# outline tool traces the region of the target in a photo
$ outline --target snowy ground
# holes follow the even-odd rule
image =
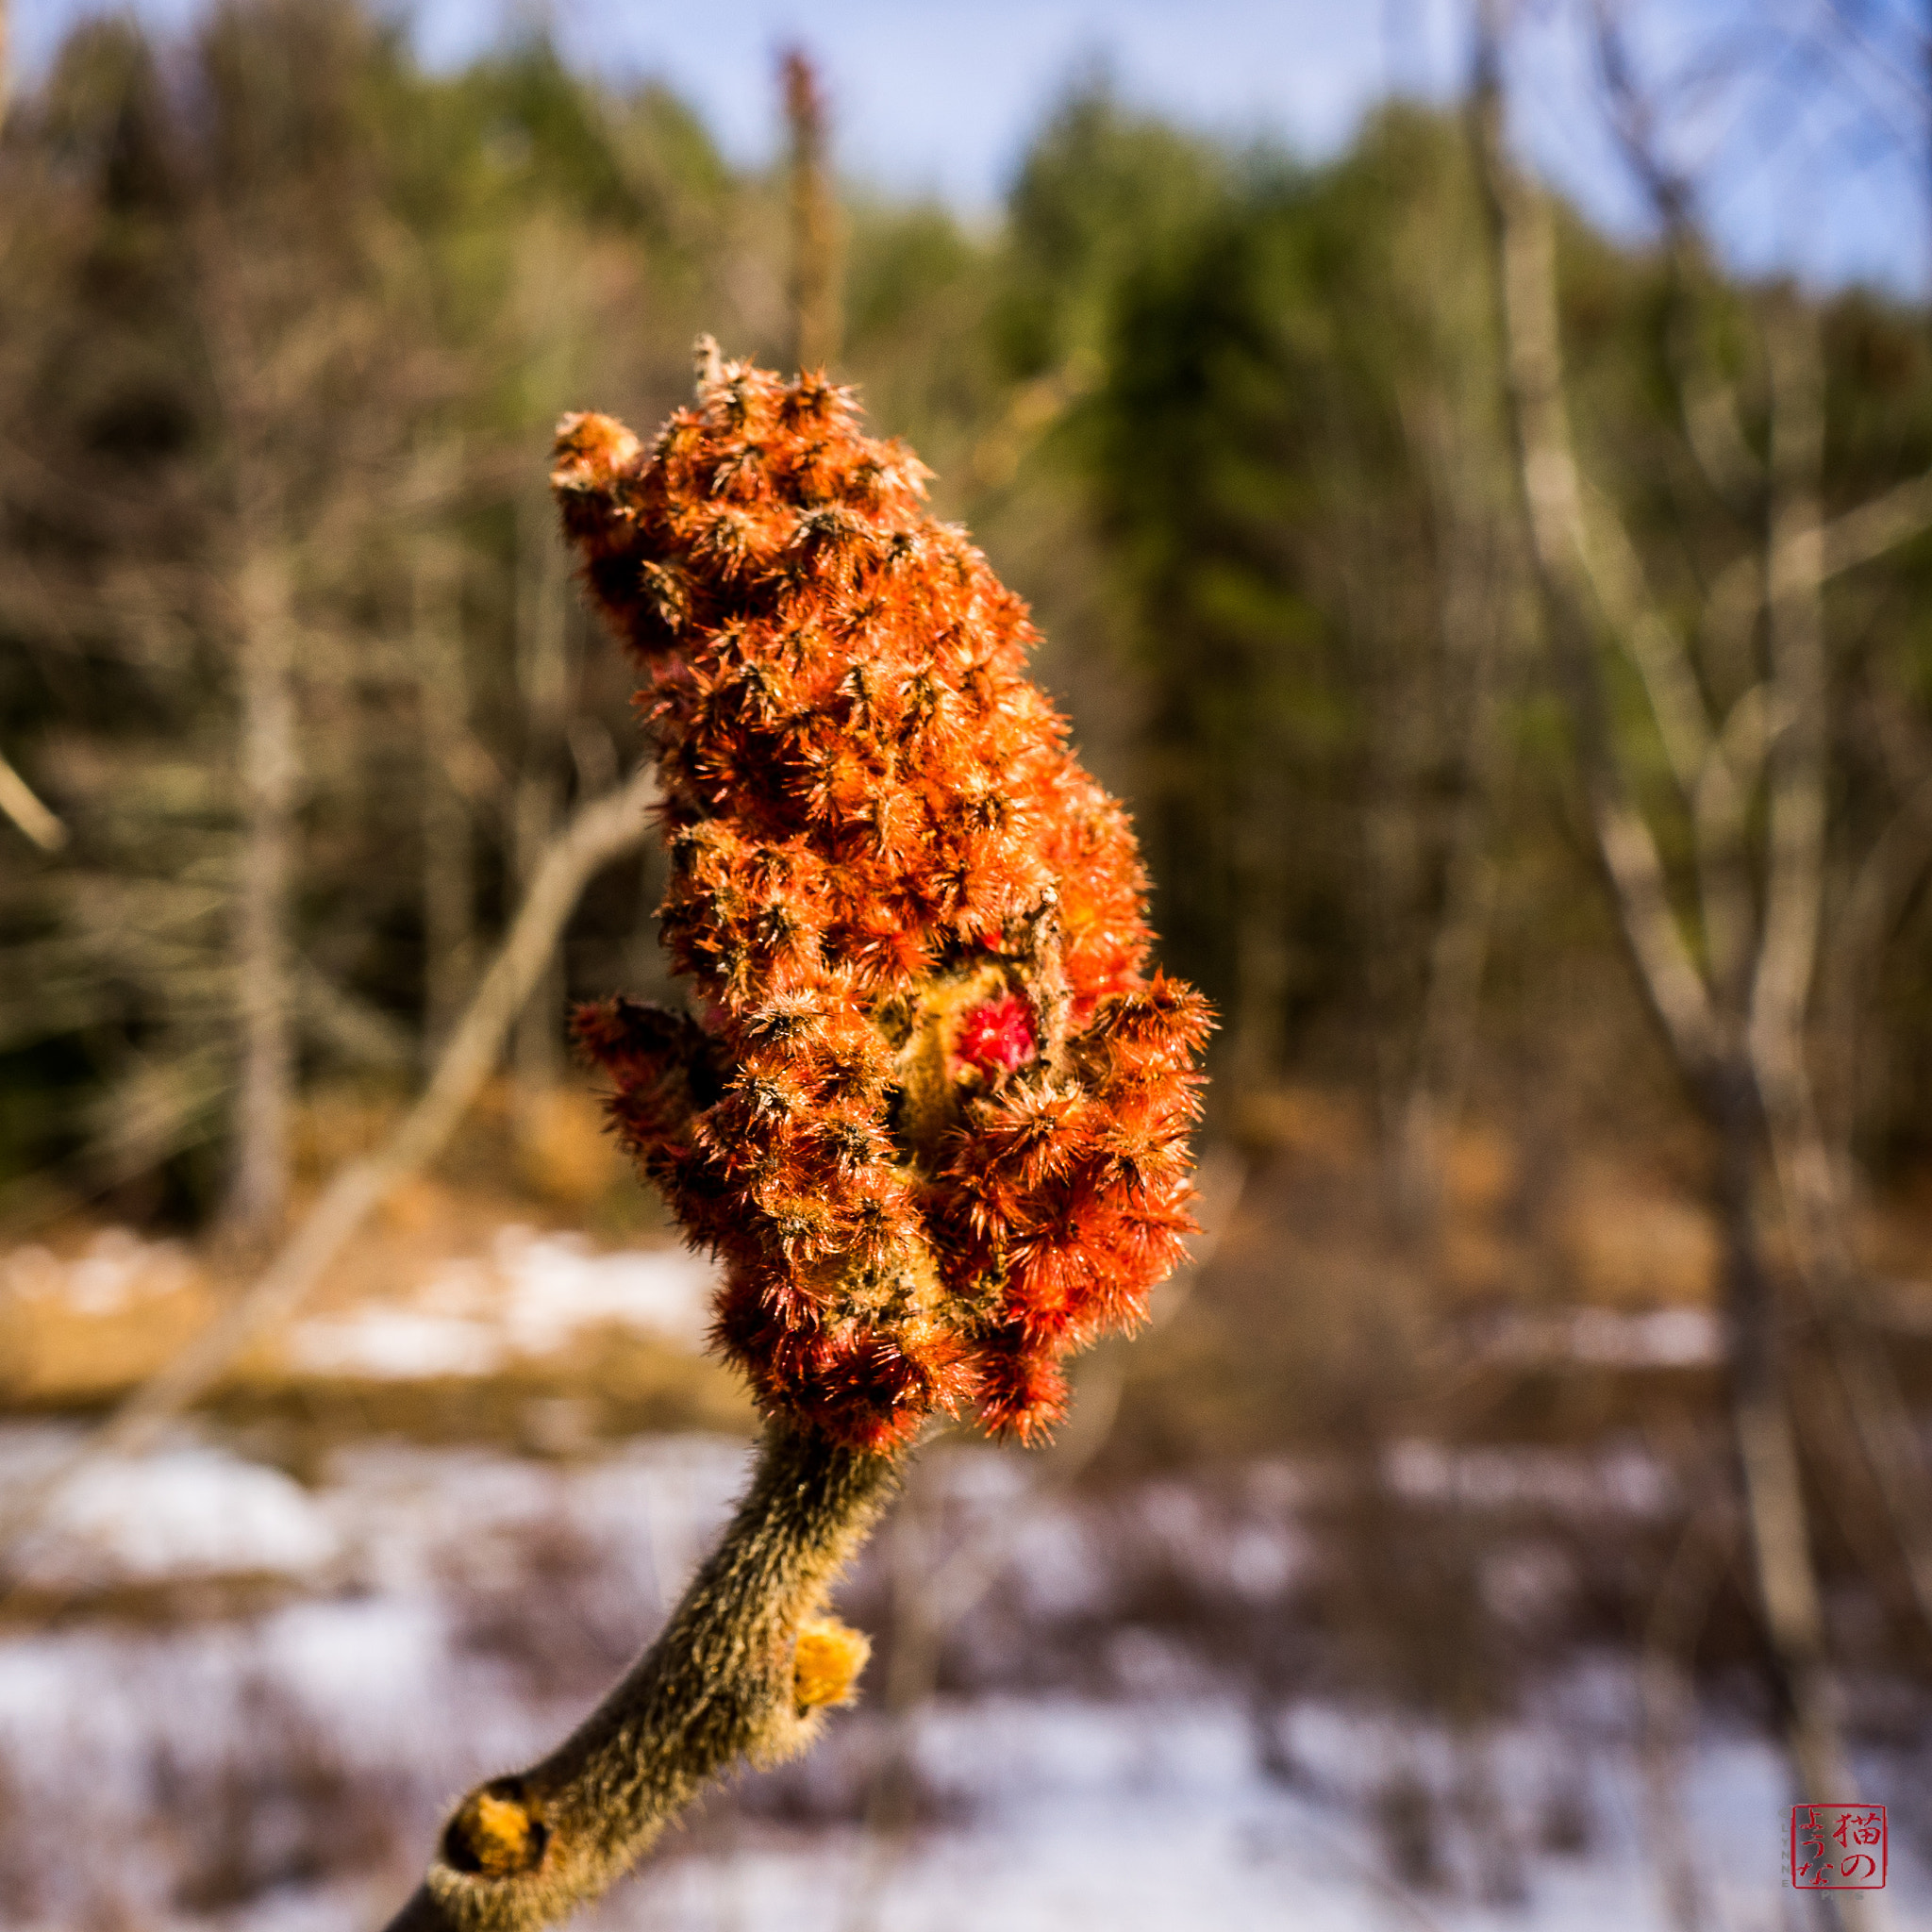
[[[716,1267],[679,1246],[602,1252],[575,1233],[543,1233],[511,1222],[488,1230],[477,1254],[424,1257],[398,1270],[373,1270],[361,1298],[294,1322],[274,1347],[287,1374],[297,1376],[403,1381],[493,1375],[515,1363],[555,1355],[585,1333],[614,1327],[695,1352],[704,1345]],[[118,1320],[207,1288],[206,1277],[187,1249],[173,1241],[149,1241],[122,1227],[97,1231],[79,1253],[61,1255],[35,1243],[0,1253],[0,1305],[51,1313],[104,1332]]]
[[[717,1273],[711,1264],[679,1247],[600,1254],[574,1234],[543,1235],[511,1224],[498,1231],[485,1259],[446,1259],[405,1299],[391,1295],[339,1316],[309,1318],[291,1330],[287,1350],[294,1367],[312,1373],[401,1379],[491,1374],[513,1359],[553,1353],[580,1332],[606,1324],[636,1329],[693,1349],[703,1345]]]
[[[813,1757],[718,1799],[592,1919],[595,1925],[730,1932],[1047,1932],[1048,1927],[1564,1928],[1628,1932],[1667,1925],[1655,1821],[1661,1795],[1699,1872],[1699,1923],[1716,1932],[1784,1932],[1806,1923],[1780,1879],[1786,1797],[1775,1754],[1740,1720],[1707,1712],[1670,1788],[1641,1774],[1631,1668],[1599,1645],[1539,1664],[1509,1709],[1457,1724],[1268,1662],[1299,1650],[1298,1620],[1327,1562],[1308,1518],[1329,1479],[1322,1469],[1271,1465],[1234,1478],[1156,1481],[1100,1501],[1041,1494],[1035,1465],[989,1451],[940,1452],[843,1601],[848,1614],[887,1638],[910,1591],[942,1570],[958,1598],[938,1684],[902,1718],[883,1713],[877,1665],[868,1705],[840,1720]],[[650,1439],[568,1463],[375,1442],[339,1452],[313,1485],[186,1435],[145,1465],[91,1478],[37,1542],[30,1581],[68,1608],[58,1621],[0,1629],[0,1923],[24,1932],[212,1925],[320,1932],[372,1925],[402,1895],[453,1792],[533,1753],[577,1717],[664,1612],[741,1479],[744,1445],[719,1438]],[[1532,1507],[1639,1520],[1668,1506],[1661,1476],[1635,1450],[1602,1457],[1407,1443],[1388,1457],[1388,1491],[1410,1505]],[[1932,1888],[1913,1840],[1912,1757],[1902,1748],[1865,1764],[1872,1793],[1898,1807],[1887,1903],[1895,1928],[1932,1927]],[[1507,1620],[1561,1597],[1563,1577],[1517,1545],[1486,1585]],[[0,1493],[60,1446],[52,1425],[0,1430]]]

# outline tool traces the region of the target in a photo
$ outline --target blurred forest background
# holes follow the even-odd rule
[[[345,7],[219,8],[190,43],[156,48],[120,21],[82,27],[6,130],[4,724],[8,787],[0,1212],[39,1212],[47,1189],[182,1225],[276,1220],[291,1187],[291,1107],[341,1082],[403,1091],[458,1011],[544,840],[635,756],[624,667],[584,626],[552,539],[541,477],[555,415],[591,400],[647,426],[686,394],[693,333],[776,364],[794,357],[787,179],[735,175],[679,101],[653,86],[621,97],[564,70],[541,37],[450,75],[418,71],[398,31]],[[1574,1108],[1643,1138],[1674,1108],[1598,872],[1514,478],[1485,195],[1458,117],[1391,106],[1332,166],[1219,147],[1092,90],[1067,97],[1025,156],[997,228],[855,194],[842,209],[840,374],[939,471],[936,494],[1032,600],[1048,641],[1041,666],[1093,761],[1141,821],[1169,961],[1210,990],[1225,1019],[1213,1092],[1227,1130],[1262,1136],[1284,1078],[1357,1095],[1402,1188],[1429,1187],[1417,1116]],[[1931,454],[1924,314],[1891,300],[1729,284],[1688,229],[1649,249],[1619,248],[1556,210],[1570,409],[1593,506],[1615,515],[1621,593],[1664,625],[1741,772],[1765,736],[1761,551],[1777,318],[1814,342],[1821,438],[1813,489],[1827,523],[1921,475]],[[1928,1149],[1927,741],[1919,499],[1825,566],[1827,816],[1814,1032],[1823,1119],[1874,1184],[1905,1186]],[[518,1051],[532,1077],[555,1077],[565,998],[655,980],[650,877],[602,882]],[[1670,738],[1640,671],[1608,673],[1607,715],[1669,866],[1694,861]],[[1661,179],[1665,213],[1686,222],[1685,184]],[[1687,944],[1714,945],[1687,898]]]
[[[545,454],[559,411],[594,406],[645,431],[689,394],[693,336],[783,367],[820,355],[934,468],[940,513],[965,522],[1046,634],[1037,669],[1142,833],[1165,963],[1204,986],[1222,1013],[1206,1127],[1228,1205],[1189,1302],[1131,1364],[1103,1465],[1127,1475],[1408,1441],[1641,1446],[1684,1491],[1625,1539],[1570,1525],[1568,1618],[1687,1674],[1731,1672],[1815,1795],[1844,1752],[1827,1663],[1932,1684],[1932,1501],[1919,1421],[1932,1351],[1932,316],[1893,295],[1742,282],[1724,273],[1608,7],[1595,13],[1597,80],[1656,239],[1616,242],[1515,171],[1501,148],[1497,8],[1460,108],[1387,104],[1332,163],[1208,139],[1079,85],[1038,129],[996,222],[832,184],[809,69],[750,77],[791,120],[790,163],[747,174],[672,92],[575,74],[538,31],[457,72],[425,72],[400,30],[344,0],[220,5],[175,42],[109,19],[77,28],[0,133],[0,1241],[60,1257],[111,1225],[189,1242],[213,1287],[137,1346],[53,1341],[41,1304],[0,1307],[14,1413],[81,1417],[118,1400],[270,1253],[343,1159],[377,1142],[450,1041],[547,852],[638,760],[625,665],[582,613],[551,525]],[[613,1243],[662,1238],[652,1206],[612,1169],[564,1041],[568,1003],[618,989],[672,998],[654,933],[662,858],[637,841],[591,879],[444,1179],[440,1241],[492,1196]],[[1418,1524],[1448,1491],[1380,1477],[1357,1586],[1312,1615],[1392,1620],[1369,1672],[1463,1721],[1522,1663],[1479,1549]],[[653,1373],[593,1427],[743,1423],[729,1392]],[[491,1437],[508,1408],[360,1392],[355,1424]],[[343,1427],[325,1378],[225,1394],[236,1424]],[[1404,1882],[1441,1878],[1407,1771],[1376,1802]],[[541,1449],[563,1387],[532,1385]]]

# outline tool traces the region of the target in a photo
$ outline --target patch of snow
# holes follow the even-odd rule
[[[1550,1543],[1514,1541],[1484,1554],[1477,1562],[1481,1591],[1486,1605],[1505,1624],[1526,1628],[1553,1620],[1559,1608],[1574,1597],[1576,1579],[1573,1563],[1561,1549]]]
[[[1602,1308],[1587,1308],[1575,1313],[1571,1324],[1571,1348],[1578,1359],[1606,1365],[1678,1367],[1714,1364],[1723,1357],[1724,1326],[1714,1310],[1681,1306],[1640,1314],[1619,1314]]]
[[[575,1234],[541,1237],[513,1226],[498,1235],[495,1262],[509,1290],[504,1321],[513,1345],[523,1353],[539,1354],[558,1349],[582,1329],[609,1323],[658,1335],[689,1347],[702,1347],[709,1324],[711,1296],[719,1276],[714,1264],[682,1248],[598,1254]]]
[[[426,1380],[448,1376],[480,1376],[504,1367],[509,1353],[501,1331],[484,1322],[406,1307],[371,1307],[342,1316],[311,1318],[291,1331],[288,1350],[296,1366],[311,1374],[384,1380]]]
[[[1236,1528],[1223,1542],[1221,1550],[1226,1576],[1236,1595],[1251,1603],[1260,1604],[1281,1598],[1294,1580],[1313,1568],[1314,1555],[1306,1538],[1269,1526],[1248,1525]]]
[[[1604,1648],[1529,1684],[1514,1719],[1453,1722],[1399,1705],[1275,1694],[1231,1659],[1160,1628],[1103,1628],[1138,1695],[1111,1700],[1040,1689],[938,1696],[903,1721],[881,1714],[876,1686],[788,1776],[826,1775],[838,1757],[860,1798],[899,1748],[941,1805],[918,1831],[872,1835],[851,1825],[722,1808],[584,1919],[585,1932],[782,1924],[791,1932],[1054,1932],[1091,1923],[1123,1932],[1227,1925],[1313,1932],[1662,1932],[1672,1923],[1651,1856],[1632,1659]],[[641,1636],[710,1538],[746,1474],[747,1444],[724,1438],[655,1438],[566,1465],[480,1451],[368,1441],[332,1456],[321,1491],[297,1494],[341,1549],[324,1595],[218,1623],[143,1629],[106,1622],[0,1636],[0,1871],[27,1870],[37,1902],[3,1909],[8,1925],[47,1931],[101,1921],[110,1893],[129,1923],[181,1927],[181,1873],[194,1844],[258,1844],[288,1821],[380,1814],[394,1841],[257,1892],[218,1923],[270,1932],[350,1932],[392,1911],[453,1791],[552,1745],[586,1706],[522,1674],[513,1653],[475,1641],[477,1609],[522,1602],[531,1620],[518,1641],[543,1651],[593,1608]],[[1100,1505],[1030,1499],[977,1450],[952,1470],[932,1539],[942,1554],[955,1514],[993,1516],[1018,1561],[1076,1545],[1074,1599],[1108,1600],[1148,1546],[1191,1550],[1220,1534],[1259,1540],[1223,1567],[1261,1586],[1282,1558],[1256,1496],[1294,1487],[1207,1483],[1191,1503],[1172,1481]],[[1766,1739],[1707,1719],[1686,1742],[1676,1807],[1705,1869],[1707,1923],[1735,1932],[1775,1932],[1787,1778]],[[1573,1457],[1482,1458],[1410,1443],[1407,1474],[1430,1494],[1578,1498],[1594,1509],[1631,1479]],[[1424,1790],[1446,1886],[1418,1898],[1395,1875],[1375,1821],[1395,1777]],[[231,1457],[176,1447],[159,1457],[178,1495],[148,1498],[161,1513],[242,1496]],[[1901,1825],[1886,1900],[1895,1932],[1932,1932],[1932,1890]],[[14,1477],[66,1440],[53,1428],[0,1430],[0,1475]],[[1566,1850],[1541,1832],[1555,1792],[1574,1805],[1584,1828]],[[1905,1770],[1866,1782],[1905,1810],[1911,1787]]]
[[[1395,1493],[1411,1502],[1450,1503],[1481,1508],[1533,1507],[1566,1513],[1585,1513],[1607,1508],[1642,1519],[1663,1514],[1674,1503],[1674,1487],[1667,1470],[1653,1457],[1630,1443],[1601,1453],[1491,1446],[1462,1450],[1423,1439],[1393,1444],[1383,1457],[1384,1479]]]
[[[921,1458],[927,1478],[941,1487],[948,1500],[964,1507],[1001,1509],[1029,1494],[1034,1476],[1026,1453],[985,1443],[946,1441]]]
[[[752,1449],[741,1438],[692,1435],[639,1439],[606,1454],[565,1465],[532,1461],[480,1450],[375,1442],[340,1450],[329,1459],[327,1486],[319,1497],[351,1552],[349,1567],[361,1586],[388,1592],[421,1592],[504,1581],[535,1536],[564,1534],[605,1554],[603,1559],[647,1613],[665,1610],[715,1537],[747,1478]]]
[[[263,1620],[258,1635],[262,1667],[270,1671],[312,1710],[322,1713],[354,1710],[363,1713],[354,1735],[363,1756],[378,1748],[392,1750],[426,1714],[425,1701],[432,1696],[448,1641],[448,1620],[441,1606],[427,1597],[374,1597],[288,1605]]]
[[[313,1576],[340,1556],[341,1544],[324,1509],[285,1474],[208,1449],[188,1448],[86,1469],[57,1497],[28,1543],[25,1565],[35,1583],[90,1590],[222,1575]]]
[[[287,1346],[294,1365],[311,1373],[400,1380],[488,1375],[517,1358],[552,1355],[587,1329],[611,1324],[696,1351],[704,1345],[717,1274],[714,1265],[681,1248],[599,1253],[578,1235],[539,1235],[525,1226],[501,1229],[489,1260],[450,1260],[407,1301],[369,1305],[338,1314],[309,1318],[291,1330]]]
[[[1036,1504],[1008,1517],[998,1547],[989,1553],[1011,1579],[1018,1598],[1029,1615],[1044,1619],[1067,1619],[1083,1613],[1097,1613],[1106,1603],[1112,1582],[1110,1568],[1092,1524],[1075,1506]]]
[[[0,1256],[0,1290],[28,1300],[58,1300],[75,1313],[95,1318],[120,1313],[141,1299],[168,1295],[191,1284],[195,1272],[185,1249],[175,1241],[146,1241],[125,1228],[108,1228],[96,1233],[80,1257],[65,1260],[39,1244],[23,1245]]]
[[[1685,1368],[1715,1365],[1723,1360],[1724,1337],[1722,1319],[1715,1310],[1697,1307],[1675,1306],[1631,1313],[1595,1307],[1547,1315],[1515,1314],[1506,1319],[1490,1334],[1487,1352],[1512,1362],[1543,1365],[1585,1364],[1609,1368]]]

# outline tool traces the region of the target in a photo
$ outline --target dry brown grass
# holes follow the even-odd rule
[[[750,1430],[754,1418],[735,1378],[719,1364],[649,1334],[611,1323],[579,1328],[556,1349],[509,1357],[488,1374],[379,1376],[319,1373],[293,1357],[286,1336],[271,1338],[241,1358],[204,1407],[232,1424],[276,1430],[279,1459],[298,1463],[313,1447],[377,1431],[430,1441],[490,1441],[541,1454],[570,1454],[601,1439],[649,1429]],[[669,1246],[672,1233],[658,1203],[633,1179],[604,1131],[600,1106],[583,1088],[564,1088],[525,1099],[502,1082],[491,1090],[439,1169],[402,1187],[319,1286],[302,1318],[349,1316],[366,1308],[403,1306],[452,1260],[476,1260],[487,1295],[491,1247],[505,1228],[586,1233],[601,1248]],[[249,1278],[249,1258],[212,1247],[142,1245],[76,1214],[0,1257],[0,1413],[96,1413],[157,1372]],[[393,1100],[348,1089],[318,1096],[302,1116],[299,1215],[335,1167],[374,1146],[395,1116]],[[72,1286],[125,1250],[120,1287],[75,1294]]]
[[[1716,1318],[1720,1303],[1719,1233],[1702,1196],[1708,1157],[1694,1130],[1644,1140],[1574,1117],[1511,1124],[1478,1117],[1460,1127],[1441,1149],[1437,1211],[1421,1225],[1402,1214],[1367,1107],[1343,1092],[1286,1087],[1247,1103],[1237,1124],[1254,1166],[1240,1213],[1218,1248],[1211,1273],[1173,1324],[1129,1357],[1130,1394],[1114,1457],[1138,1467],[1328,1447],[1397,1435],[1576,1442],[1620,1428],[1669,1436],[1709,1413],[1719,1387],[1715,1363],[1641,1366],[1500,1355],[1488,1342],[1516,1323],[1556,1324],[1586,1308],[1625,1317],[1685,1308]],[[1859,1235],[1872,1267],[1882,1275],[1889,1350],[1910,1390],[1932,1392],[1932,1287],[1895,1278],[1922,1272],[1932,1228],[1932,1189],[1869,1203]],[[1801,1367],[1821,1353],[1795,1295],[1793,1346]]]
[[[1479,1339],[1510,1316],[1715,1307],[1718,1241],[1700,1193],[1706,1157],[1693,1132],[1644,1135],[1572,1111],[1524,1124],[1473,1117],[1441,1149],[1437,1212],[1424,1227],[1396,1214],[1389,1168],[1368,1108],[1348,1092],[1301,1085],[1250,1097],[1236,1123],[1254,1174],[1239,1216],[1180,1319],[1127,1356],[1130,1385],[1113,1459],[1141,1467],[1326,1447],[1403,1433],[1581,1441],[1619,1426],[1665,1435],[1707,1411],[1717,1382],[1709,1367],[1641,1369],[1487,1361]],[[278,1459],[294,1468],[328,1443],[376,1431],[563,1456],[640,1429],[749,1430],[753,1417],[736,1380],[712,1360],[611,1324],[580,1331],[552,1354],[514,1358],[489,1374],[378,1378],[304,1372],[274,1342],[241,1362],[208,1406],[229,1423],[265,1433]],[[309,1314],[327,1317],[402,1301],[452,1258],[486,1257],[499,1229],[587,1230],[603,1245],[650,1246],[670,1237],[660,1208],[622,1168],[590,1093],[567,1087],[526,1103],[499,1082],[436,1172],[402,1189],[320,1288]],[[33,1264],[0,1257],[0,1407],[17,1412],[97,1412],[162,1363],[242,1278],[233,1260],[192,1250],[117,1306],[92,1312],[63,1297],[21,1291]],[[1932,1182],[1871,1208],[1863,1241],[1887,1298],[1900,1368],[1912,1387],[1932,1386],[1932,1289],[1916,1280],[1932,1231]],[[393,1100],[348,1090],[320,1096],[304,1116],[304,1186],[312,1191],[334,1165],[375,1143],[393,1113]],[[77,1219],[42,1236],[52,1255],[72,1261],[101,1231]]]

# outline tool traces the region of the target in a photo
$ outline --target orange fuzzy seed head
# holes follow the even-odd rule
[[[694,984],[698,1018],[617,999],[578,1014],[578,1040],[614,1083],[610,1110],[625,1143],[693,1238],[726,1264],[714,1333],[768,1411],[791,1413],[859,1447],[903,1441],[932,1411],[974,1405],[987,1426],[1028,1438],[1060,1413],[1065,1354],[1138,1318],[1191,1227],[1189,1140],[1208,1012],[1199,994],[1145,968],[1144,879],[1125,817],[1069,754],[1064,724],[1023,669],[1035,636],[1025,610],[960,532],[927,513],[923,467],[906,447],[861,434],[852,393],[810,374],[790,383],[746,363],[709,367],[695,408],[675,413],[648,451],[609,418],[568,416],[559,427],[553,484],[590,592],[643,669],[639,703],[658,756],[673,877],[660,912],[674,965]]]

